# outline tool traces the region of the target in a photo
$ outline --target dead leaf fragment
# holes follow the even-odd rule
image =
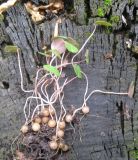
[[[33,7],[29,1],[28,3],[24,4],[27,11],[31,14],[32,20],[36,23],[40,22],[45,19],[45,16],[41,14],[40,13],[40,12],[36,10],[35,12],[33,8]]]
[[[50,4],[53,3],[53,4],[50,9],[57,10],[58,11],[63,9],[64,8],[64,4],[63,0],[51,0],[50,3]]]
[[[1,4],[0,7],[0,14],[1,14],[9,8],[13,6],[14,6],[14,4],[19,0],[9,0],[6,2]]]
[[[26,10],[30,13],[33,21],[37,23],[38,22],[40,22],[45,19],[45,14],[49,13],[49,12],[53,13],[57,13],[64,8],[64,4],[62,0],[53,0],[47,5],[42,5],[38,6],[29,1],[30,2],[25,3]]]
[[[32,20],[37,23],[38,22],[39,22],[45,19],[45,16],[41,15],[39,12],[36,13],[32,15]]]

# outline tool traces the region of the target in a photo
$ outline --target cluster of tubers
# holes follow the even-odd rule
[[[34,132],[36,133],[41,131],[41,126],[45,125],[46,126],[50,129],[53,128],[54,130],[54,135],[51,136],[48,144],[50,149],[53,150],[59,150],[59,149],[65,152],[69,150],[69,146],[66,144],[65,143],[65,130],[68,125],[73,121],[74,117],[69,113],[66,114],[65,118],[60,121],[61,122],[55,122],[57,121],[53,118],[55,115],[55,110],[53,108],[49,107],[50,108],[43,108],[39,114],[35,116],[31,123],[23,125],[21,128],[21,132],[25,135],[30,132]],[[88,106],[84,106],[81,111],[82,111],[83,114],[85,114],[89,113],[89,108]]]

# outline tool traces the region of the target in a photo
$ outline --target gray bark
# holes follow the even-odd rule
[[[121,17],[122,14],[126,15],[129,23],[127,28],[120,19],[119,24],[115,24],[113,28],[116,32],[114,32],[107,34],[105,30],[99,27],[95,34],[94,39],[87,44],[87,47],[90,51],[90,55],[91,57],[89,65],[83,64],[81,69],[87,74],[89,81],[89,91],[97,89],[120,92],[128,90],[128,87],[131,81],[135,81],[135,92],[134,99],[131,99],[124,96],[113,96],[98,94],[92,96],[88,102],[91,110],[90,114],[81,121],[80,133],[76,138],[69,152],[65,153],[64,159],[71,160],[135,160],[137,154],[135,150],[138,146],[138,120],[138,110],[137,106],[138,92],[138,67],[137,60],[133,55],[131,51],[127,49],[126,42],[128,39],[128,33],[131,32],[136,35],[133,39],[133,44],[137,46],[138,36],[138,24],[135,22],[138,11],[137,1],[131,4],[127,0],[122,1],[113,1],[113,5],[111,7],[112,12],[106,14],[118,15]],[[41,50],[43,44],[50,44],[50,38],[53,33],[55,20],[49,21],[45,21],[38,25],[34,24],[22,4],[18,3],[15,7],[10,8],[6,14],[4,22],[0,24],[0,33],[1,37],[0,42],[1,47],[0,52],[0,121],[0,160],[6,160],[11,159],[10,153],[11,155],[10,145],[14,138],[18,135],[20,127],[24,122],[23,108],[26,97],[29,95],[22,92],[20,88],[20,77],[16,54],[6,54],[3,50],[4,46],[8,44],[13,44],[18,46],[22,50],[21,59],[24,81],[24,87],[27,89],[32,89],[38,62],[36,53]],[[97,18],[96,7],[101,4],[96,1],[90,0],[89,2],[77,0],[74,3],[74,8],[77,15],[75,20],[65,19],[63,23],[61,24],[59,34],[67,36],[71,36],[82,44],[93,30],[93,23]],[[77,80],[68,88],[66,88],[65,101],[66,107],[73,104],[77,107],[81,106],[85,85],[85,80]],[[130,116],[131,116],[129,120],[126,119],[125,112],[125,106],[128,106]],[[104,58],[107,53],[112,52],[113,56],[112,60]],[[74,74],[69,67],[66,71],[70,74]],[[87,11],[87,6],[91,11],[91,15]],[[71,136],[66,139],[71,142],[72,138]],[[82,142],[80,142],[80,134],[82,138]],[[82,51],[82,58],[84,53]]]

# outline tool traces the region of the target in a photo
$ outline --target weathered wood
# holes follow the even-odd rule
[[[82,119],[81,124],[80,131],[70,151],[65,154],[64,160],[96,160],[100,159],[105,160],[131,160],[135,159],[134,149],[138,148],[138,136],[137,134],[138,124],[137,120],[138,116],[137,112],[138,86],[137,77],[138,73],[137,66],[137,60],[132,56],[131,51],[128,50],[126,44],[126,40],[128,40],[127,33],[131,30],[136,36],[133,43],[136,45],[138,38],[138,24],[130,24],[131,28],[121,33],[116,33],[106,34],[105,29],[98,28],[93,40],[91,40],[87,46],[89,49],[91,54],[90,65],[83,64],[82,67],[83,71],[88,75],[89,83],[89,91],[96,89],[115,91],[127,91],[129,85],[132,80],[136,80],[135,87],[135,92],[134,99],[130,99],[123,96],[110,96],[98,94],[92,96],[88,103],[91,109],[90,115]],[[18,4],[15,6],[8,10],[4,23],[1,23],[0,33],[1,37],[0,42],[1,47],[0,54],[0,121],[0,159],[5,160],[11,159],[10,152],[10,145],[13,139],[18,135],[20,127],[24,122],[23,107],[26,97],[30,94],[24,94],[20,88],[20,78],[17,60],[17,55],[4,53],[3,49],[5,44],[14,44],[21,48],[22,53],[21,62],[23,71],[24,83],[25,88],[33,88],[33,83],[38,61],[36,54],[42,48],[44,44],[49,45],[51,40],[50,38],[53,33],[55,20],[50,21],[46,21],[38,25],[33,23],[22,4]],[[95,1],[89,1],[92,14],[89,18],[89,22],[88,25],[82,25],[87,23],[84,14],[87,14],[84,5],[87,2],[81,1],[74,1],[74,7],[77,11],[76,21],[81,24],[81,26],[66,18],[60,26],[59,34],[70,36],[76,39],[82,44],[91,32],[93,28],[92,23],[95,19],[91,18],[95,16],[94,6],[97,5]],[[81,106],[85,85],[85,80],[75,80],[65,91],[65,101],[66,107],[73,104],[77,107]],[[134,10],[138,9],[134,7],[134,5],[129,6],[128,1],[113,1],[112,11],[114,15],[115,11],[119,16],[126,10],[128,14],[128,19],[133,20],[135,19]],[[124,113],[126,104],[127,104],[131,116],[128,121]],[[107,53],[112,52],[113,56],[112,60],[104,58]],[[119,21],[119,25],[113,29],[121,29],[123,23]],[[71,67],[67,69],[68,74],[73,74]],[[72,136],[68,137],[68,142],[72,141]],[[82,138],[82,142],[80,142],[80,135]],[[84,56],[82,51],[81,59]]]

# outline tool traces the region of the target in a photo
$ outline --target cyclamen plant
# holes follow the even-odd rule
[[[21,129],[21,134],[25,135],[30,132],[39,133],[44,125],[49,129],[53,129],[52,135],[49,139],[48,144],[51,151],[56,151],[56,154],[59,150],[66,151],[69,149],[69,145],[65,141],[65,136],[64,138],[66,128],[68,124],[71,124],[75,117],[78,112],[80,112],[84,115],[90,113],[90,108],[87,104],[87,102],[92,95],[96,93],[108,94],[119,95],[124,95],[132,97],[134,90],[134,85],[132,82],[128,92],[125,93],[111,92],[99,90],[94,90],[89,93],[88,92],[89,83],[87,75],[83,72],[79,64],[83,62],[89,63],[89,52],[87,48],[85,54],[85,59],[80,61],[75,61],[75,59],[84,49],[84,48],[90,40],[94,34],[98,25],[111,26],[108,22],[101,21],[97,21],[94,25],[93,33],[87,38],[85,42],[79,50],[78,44],[73,38],[69,37],[59,36],[58,33],[58,29],[59,19],[55,26],[54,37],[52,41],[50,50],[45,51],[44,53],[39,53],[45,56],[46,62],[36,73],[35,81],[33,90],[25,90],[23,86],[23,77],[21,67],[20,56],[20,52],[18,49],[18,60],[21,79],[21,88],[24,92],[33,94],[27,98],[24,106],[24,110],[25,122]],[[74,81],[74,80],[78,78],[86,80],[86,86],[81,107],[75,108],[69,112],[65,106],[64,101],[63,103],[64,97],[64,88]],[[75,73],[75,77],[69,78],[70,77],[64,78],[62,77],[63,73],[63,68],[72,65]],[[67,54],[73,54],[71,60],[67,59]],[[56,106],[57,102],[59,103],[59,107]],[[33,102],[35,99],[35,108]]]

